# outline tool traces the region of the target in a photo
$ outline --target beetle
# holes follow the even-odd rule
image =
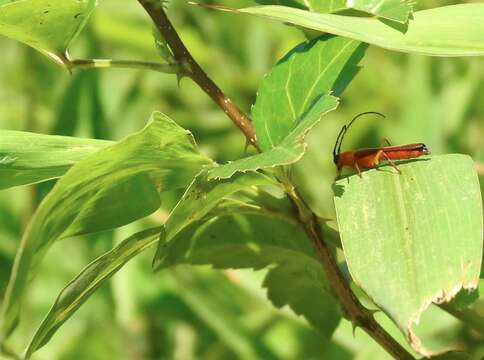
[[[378,112],[369,111],[361,113],[355,116],[348,124],[343,126],[336,140],[333,150],[333,160],[337,168],[337,177],[339,177],[344,167],[355,169],[360,177],[362,177],[361,170],[370,169],[375,167],[383,161],[388,161],[396,170],[400,174],[402,173],[393,160],[404,160],[413,159],[421,156],[430,154],[429,150],[424,143],[418,143],[403,145],[392,146],[386,138],[380,147],[374,148],[367,148],[351,151],[346,151],[341,154],[341,149],[342,143],[347,131],[355,121],[362,116],[370,114],[378,115],[385,118],[385,115]],[[381,146],[385,143],[389,146]]]

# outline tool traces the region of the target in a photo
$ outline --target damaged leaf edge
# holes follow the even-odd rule
[[[431,298],[423,302],[416,314],[407,321],[406,332],[406,337],[413,349],[423,356],[428,357],[435,355],[434,353],[423,346],[421,341],[414,331],[412,326],[418,325],[422,314],[426,311],[431,304],[441,304],[450,302],[461,290],[475,291],[478,287],[479,281],[479,274],[477,278],[467,283],[460,282],[449,287],[441,289],[434,294]]]

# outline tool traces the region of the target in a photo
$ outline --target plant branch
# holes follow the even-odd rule
[[[306,233],[312,242],[319,260],[325,272],[328,282],[340,303],[347,319],[351,321],[354,327],[360,327],[379,344],[391,355],[396,359],[403,360],[415,359],[407,350],[385,331],[375,319],[372,312],[364,307],[350,288],[344,276],[339,269],[324,237],[317,215],[313,213],[305,202],[290,182],[286,182],[285,185],[289,198],[293,204],[297,216]]]
[[[378,343],[390,354],[397,359],[404,360],[414,359],[414,357],[384,330],[376,321],[370,311],[363,307],[351,290],[343,275],[340,271],[333,257],[321,231],[317,217],[298,194],[287,176],[282,176],[280,180],[296,210],[295,217],[296,221],[301,224],[312,241],[319,260],[326,274],[330,285],[341,304],[345,315],[353,322],[354,326],[360,326]],[[218,87],[204,72],[189,53],[171,24],[158,0],[137,0],[150,16],[172,51],[175,59],[182,70],[183,74],[193,79],[222,109],[245,135],[248,142],[256,147],[260,151],[256,143],[255,131],[248,117],[239,110],[222,92]]]
[[[187,49],[169,20],[159,0],[137,0],[149,15],[157,28],[164,38],[171,50],[177,63],[181,69],[181,74],[191,78],[226,114],[238,128],[242,131],[246,138],[247,143],[253,145],[259,152],[260,150],[257,144],[255,131],[250,120],[221,90],[207,75],[191,55]]]
[[[165,64],[153,62],[136,61],[126,60],[97,59],[96,59],[77,59],[69,61],[68,66],[72,69],[78,68],[82,69],[97,68],[121,68],[140,69],[144,69],[156,71],[164,73],[173,74],[177,74],[180,70],[178,66],[173,64]]]

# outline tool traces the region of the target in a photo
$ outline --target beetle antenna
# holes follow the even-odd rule
[[[387,117],[383,114],[379,112],[371,111],[367,111],[369,112],[363,112],[356,115],[348,124],[343,126],[336,140],[336,142],[333,149],[333,159],[334,163],[337,163],[337,159],[341,151],[341,147],[345,136],[347,131],[356,120],[362,116],[370,114],[373,114],[378,115],[384,118],[386,118]]]
[[[342,135],[346,132],[347,126],[348,125],[344,125],[341,129],[340,132],[337,137],[333,150],[333,160],[335,164],[337,163],[337,159],[340,151],[339,150],[341,146],[338,147],[339,142],[340,143]]]

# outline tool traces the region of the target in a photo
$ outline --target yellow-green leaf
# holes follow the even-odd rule
[[[67,64],[67,49],[70,43],[83,27],[97,4],[97,0],[26,0],[8,1],[4,0],[0,2],[0,35],[9,37],[24,43],[34,48],[48,56],[55,61],[62,64]]]

